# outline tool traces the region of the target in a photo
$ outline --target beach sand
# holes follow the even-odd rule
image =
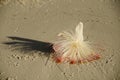
[[[120,80],[120,1],[118,0],[0,0],[0,80]],[[72,65],[67,63],[56,64],[51,58],[49,60],[49,50],[48,53],[47,53],[43,51],[39,50],[42,43],[48,42],[53,43],[56,39],[57,34],[62,31],[67,30],[74,30],[76,26],[80,21],[84,23],[84,33],[85,39],[94,43],[98,49],[98,51],[101,56],[102,57],[98,60],[94,61],[90,63],[80,64],[76,64]],[[11,42],[12,41],[14,42],[10,45],[2,44],[6,42]],[[18,43],[16,41],[16,40],[20,42]],[[19,44],[17,45],[13,46],[15,45],[14,44]]]

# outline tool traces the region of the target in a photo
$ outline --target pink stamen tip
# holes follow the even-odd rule
[[[63,61],[61,57],[56,57],[58,58],[55,58],[56,63],[61,63]]]
[[[70,64],[76,64],[77,62],[78,61],[72,60],[71,59]]]

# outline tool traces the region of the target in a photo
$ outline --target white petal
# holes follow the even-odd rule
[[[75,29],[76,33],[74,34],[76,34],[76,38],[81,41],[83,41],[83,23],[81,21],[76,27],[76,31]]]

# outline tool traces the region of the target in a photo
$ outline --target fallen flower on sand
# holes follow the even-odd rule
[[[81,21],[76,27],[75,32],[69,32],[65,31],[61,33],[58,34],[59,40],[55,42],[54,41],[53,48],[55,52],[53,58],[56,62],[57,63],[62,63],[69,62],[71,64],[80,63],[84,63],[99,59],[100,57],[100,55],[95,52],[92,48],[92,46],[91,46],[89,41],[84,41],[83,32],[83,24]]]

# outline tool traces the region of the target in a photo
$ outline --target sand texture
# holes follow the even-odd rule
[[[0,80],[120,80],[120,0],[0,0]],[[73,65],[66,63],[60,64],[56,64],[51,58],[51,46],[47,47],[45,46],[47,45],[51,45],[50,43],[54,42],[58,33],[65,30],[73,30],[81,20],[84,24],[84,33],[85,39],[86,39],[92,42],[96,45],[96,51],[98,48],[98,52],[101,56],[101,59],[98,60],[90,63],[82,64],[77,65],[77,64]],[[2,44],[5,43],[7,44]]]

